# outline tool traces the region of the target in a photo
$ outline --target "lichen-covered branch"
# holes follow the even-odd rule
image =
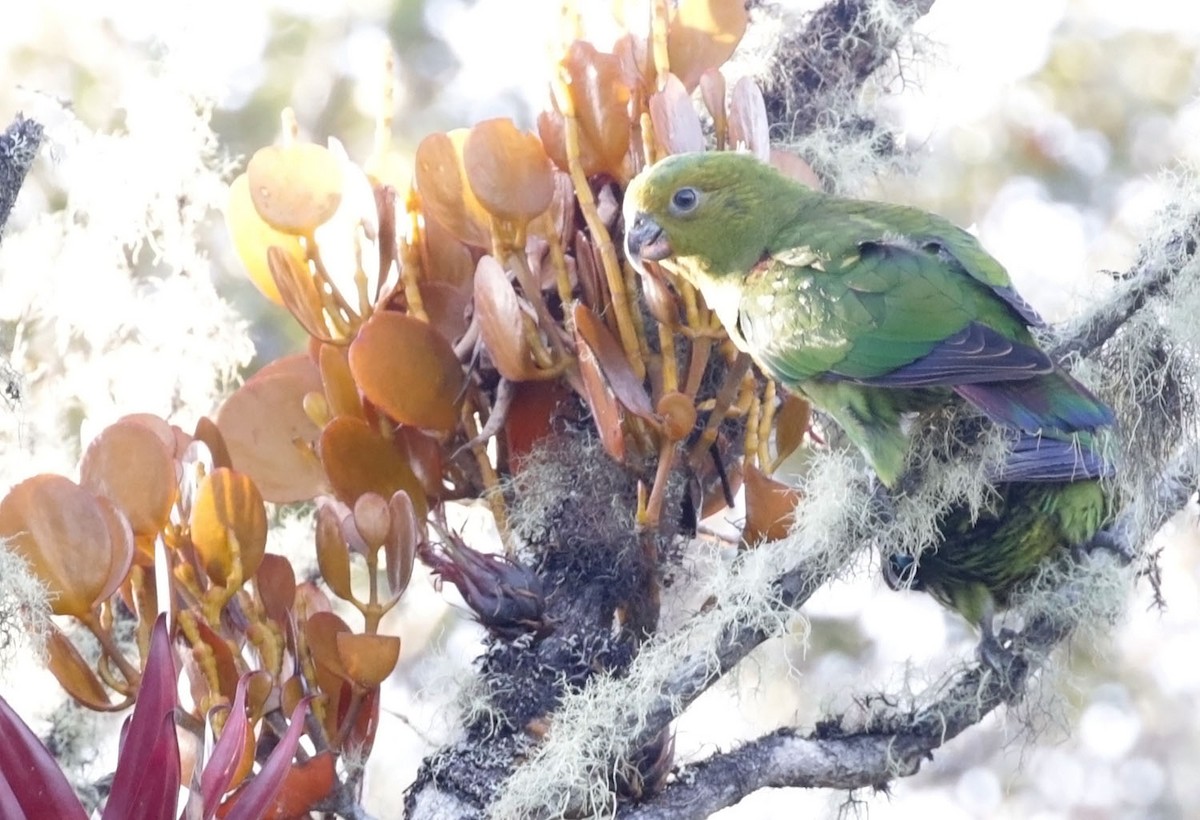
[[[1071,624],[1048,612],[1038,617],[1013,638],[1007,664],[998,669],[979,662],[960,671],[941,687],[934,702],[906,708],[889,708],[854,730],[842,728],[850,721],[844,716],[831,717],[806,737],[791,729],[778,730],[726,752],[676,770],[672,782],[660,793],[641,804],[625,806],[618,816],[632,820],[703,818],[735,803],[759,789],[787,787],[850,789],[882,786],[896,778],[915,774],[933,752],[977,723],[997,708],[1021,699],[1028,683],[1059,644],[1072,632]],[[1195,488],[1195,471],[1163,477],[1156,505],[1161,510],[1182,508]],[[1091,576],[1086,572],[1057,591],[1066,598],[1088,595]],[[1118,558],[1100,553],[1089,560],[1109,564],[1092,569],[1111,571]],[[1125,531],[1128,521],[1117,521],[1116,530]]]
[[[38,152],[42,139],[43,129],[40,123],[19,114],[0,136],[0,241],[2,241],[3,228],[8,218],[24,180]]]

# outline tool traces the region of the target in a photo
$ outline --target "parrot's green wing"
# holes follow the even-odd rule
[[[1027,326],[1041,320],[1014,292],[1004,271],[969,234],[929,214],[896,206],[831,199],[818,215],[805,216],[746,278],[738,328],[763,363],[781,378],[792,383],[819,377],[884,387],[930,387],[1023,380],[1053,370],[1053,364],[1029,336]]]

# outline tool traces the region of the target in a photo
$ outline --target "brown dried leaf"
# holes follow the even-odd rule
[[[412,316],[383,310],[374,314],[360,329],[349,350],[349,365],[355,381],[366,398],[393,419],[401,423],[429,429],[452,430],[459,424],[458,408],[463,382],[462,367],[446,339],[427,323]]]
[[[634,373],[620,345],[600,318],[590,308],[577,303],[574,314],[577,343],[582,348],[585,344],[595,356],[607,384],[621,405],[634,414],[654,423],[659,421],[642,382]]]
[[[342,200],[343,173],[337,158],[324,146],[298,142],[287,145],[263,147],[251,158],[246,171],[250,197],[257,212],[268,226],[285,233],[300,236],[310,233],[333,216]]]
[[[190,517],[191,539],[206,573],[218,585],[226,584],[232,573],[235,550],[241,561],[241,581],[247,580],[256,573],[265,551],[267,526],[263,499],[250,476],[225,468],[219,468],[203,478],[196,490]]]
[[[763,541],[774,541],[786,536],[794,522],[795,508],[801,496],[798,491],[766,475],[754,465],[747,464],[744,471],[746,516],[743,532],[743,541],[751,546]]]

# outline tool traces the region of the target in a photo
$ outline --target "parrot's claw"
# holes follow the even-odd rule
[[[1007,628],[1002,629],[997,636],[994,626],[995,613],[990,606],[981,621],[981,639],[976,651],[981,664],[1000,675],[1005,677],[1017,659],[1017,655],[1011,648],[1015,633]]]
[[[1107,529],[1099,530],[1088,542],[1079,546],[1075,556],[1077,560],[1084,554],[1090,554],[1099,549],[1109,552],[1118,558],[1125,564],[1132,563],[1136,557],[1129,543],[1124,539],[1120,538]]]

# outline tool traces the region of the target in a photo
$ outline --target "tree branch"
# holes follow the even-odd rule
[[[43,134],[43,127],[37,122],[18,114],[4,132],[0,136],[0,242],[2,239],[3,229],[25,178],[38,152]]]
[[[894,778],[914,775],[932,752],[980,721],[999,706],[1020,700],[1031,677],[1038,672],[1056,646],[1070,635],[1073,625],[1052,614],[1041,614],[1012,639],[1007,663],[1000,670],[979,662],[957,673],[941,690],[937,700],[925,706],[883,715],[859,730],[843,731],[847,718],[841,715],[823,722],[807,737],[788,729],[778,730],[730,751],[678,769],[664,791],[639,804],[625,806],[618,816],[631,820],[677,820],[703,818],[765,787],[796,787],[850,789],[882,786]],[[1152,510],[1178,510],[1195,491],[1197,465],[1187,464],[1163,476]],[[1119,538],[1133,529],[1130,525],[1136,513],[1131,510],[1119,517],[1113,528]],[[1086,584],[1078,580],[1061,591],[1069,598],[1087,595]],[[1159,514],[1151,526],[1164,525],[1167,515]]]

